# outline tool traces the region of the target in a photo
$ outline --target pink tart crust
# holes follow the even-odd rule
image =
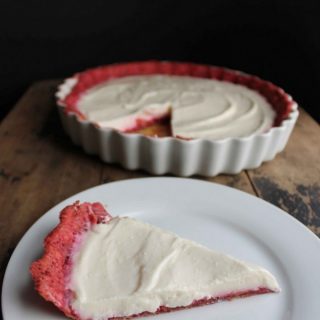
[[[57,103],[65,107],[66,113],[75,113],[79,119],[85,119],[85,116],[78,109],[77,104],[81,95],[91,88],[106,81],[117,78],[136,75],[152,75],[159,74],[164,75],[187,76],[227,81],[236,84],[240,84],[258,92],[271,104],[276,113],[276,117],[274,122],[274,126],[280,126],[283,120],[287,119],[295,103],[289,95],[282,89],[270,82],[263,80],[258,77],[246,74],[241,72],[220,67],[197,64],[190,63],[151,61],[144,62],[135,62],[103,66],[78,73],[73,76],[77,81],[69,94]],[[137,119],[135,127],[128,128],[127,132],[132,132],[153,124],[162,119],[152,119],[148,121]],[[168,117],[168,114],[163,117]]]
[[[51,302],[67,316],[73,319],[83,320],[72,307],[73,292],[68,288],[72,266],[72,257],[81,243],[81,240],[87,231],[91,229],[94,225],[102,223],[107,223],[113,218],[104,208],[102,204],[98,203],[84,203],[76,202],[61,211],[60,216],[60,222],[57,226],[44,240],[44,255],[39,259],[31,264],[30,271],[35,284],[35,288],[44,299]],[[125,317],[114,317],[104,320],[119,320],[152,315],[216,303],[223,300],[231,300],[231,299],[273,292],[267,288],[258,288],[252,290],[236,292],[231,292],[214,297],[208,297],[198,300],[193,301],[189,306],[171,308],[161,305],[155,313],[145,312]]]
[[[72,296],[72,292],[68,289],[69,275],[71,274],[72,262],[72,258],[74,251],[79,244],[83,235],[95,224],[105,223],[112,218],[105,210],[103,206],[99,203],[81,203],[77,202],[62,210],[60,214],[60,222],[56,228],[44,239],[44,255],[39,259],[31,264],[30,271],[35,284],[35,288],[44,299],[53,303],[69,317],[76,319],[80,319],[72,309],[70,303]]]

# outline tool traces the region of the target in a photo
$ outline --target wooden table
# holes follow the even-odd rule
[[[33,84],[0,125],[0,259],[2,275],[9,258],[18,241],[30,226],[49,209],[67,197],[93,186],[117,180],[151,176],[143,171],[127,171],[116,165],[109,165],[102,162],[96,157],[87,155],[79,148],[74,146],[62,130],[55,105],[54,94],[58,81],[50,80]],[[286,149],[272,161],[264,164],[258,169],[245,171],[235,176],[222,175],[212,178],[193,177],[197,179],[201,179],[227,185],[244,191],[269,201],[294,216],[319,236],[320,232],[320,126],[302,109],[300,116]]]

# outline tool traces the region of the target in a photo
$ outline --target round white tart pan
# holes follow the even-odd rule
[[[287,117],[280,124],[261,134],[256,134],[241,138],[229,138],[221,140],[196,139],[190,140],[185,140],[173,137],[150,137],[133,133],[123,133],[113,129],[101,128],[89,121],[84,119],[74,112],[66,112],[66,105],[63,101],[72,91],[78,81],[77,74],[73,77],[66,79],[59,87],[56,96],[58,100],[59,113],[65,130],[75,144],[81,146],[87,153],[99,155],[104,162],[111,163],[117,163],[130,170],[141,169],[145,170],[152,174],[159,175],[169,173],[179,176],[189,176],[193,175],[214,176],[221,173],[236,174],[245,169],[252,169],[260,166],[262,162],[271,160],[284,149],[298,117],[298,111],[297,104],[288,96],[291,101],[291,110]]]

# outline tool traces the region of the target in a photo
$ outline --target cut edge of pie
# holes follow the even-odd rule
[[[60,222],[57,226],[46,238],[44,242],[44,255],[39,259],[31,264],[30,271],[35,284],[35,288],[44,299],[51,302],[67,316],[74,319],[80,320],[84,319],[73,309],[71,304],[74,294],[68,287],[70,280],[73,256],[79,246],[84,235],[87,232],[95,225],[103,223],[107,223],[113,218],[100,203],[81,203],[78,201],[72,205],[68,206],[61,211],[60,216]],[[160,306],[155,312],[144,312],[123,317],[114,317],[104,319],[106,320],[120,320],[151,315],[215,303],[219,301],[227,300],[254,295],[275,292],[279,292],[276,288],[260,287],[255,289],[228,293],[220,296],[208,297],[193,301],[189,306],[173,307]]]
[[[64,107],[65,112],[75,114],[79,119],[84,120],[86,119],[85,115],[81,113],[77,106],[79,99],[85,92],[93,87],[109,80],[124,77],[138,75],[160,75],[187,76],[225,81],[235,84],[242,85],[259,93],[269,102],[276,113],[273,127],[277,127],[281,125],[284,120],[287,119],[295,104],[291,97],[282,89],[270,82],[263,80],[258,77],[246,74],[242,72],[221,67],[181,62],[153,61],[144,61],[109,65],[87,70],[76,74],[66,81],[73,82],[72,89],[67,94],[61,92],[61,86],[57,96],[59,105]],[[169,122],[170,114],[165,114],[161,117],[148,120],[137,118],[135,127],[123,132],[126,133],[140,133],[149,136],[167,137],[172,135]],[[184,139],[183,137],[175,137],[177,138]],[[95,123],[96,127],[100,125]]]

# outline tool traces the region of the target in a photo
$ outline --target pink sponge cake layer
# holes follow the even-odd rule
[[[188,306],[184,307],[179,307],[171,308],[164,306],[159,307],[159,309],[154,313],[146,312],[135,315],[133,315],[129,317],[115,317],[105,320],[119,320],[132,319],[138,317],[142,317],[149,316],[157,314],[166,313],[176,311],[198,307],[212,304],[223,301],[229,301],[233,299],[251,296],[251,295],[255,295],[269,293],[274,292],[269,289],[265,288],[258,288],[260,289],[241,292],[237,292],[228,294],[220,297],[204,298],[199,300],[195,300],[193,303]]]
[[[80,242],[83,234],[87,232],[93,225],[107,222],[111,217],[100,203],[81,203],[77,202],[62,210],[60,214],[60,223],[46,238],[44,242],[45,251],[43,257],[37,261],[33,263],[30,269],[35,285],[36,289],[44,299],[52,302],[68,316],[75,319],[79,319],[70,306],[70,302],[72,298],[72,293],[67,288],[72,266],[72,256]]]
[[[62,210],[60,214],[60,222],[56,228],[47,236],[44,242],[44,253],[43,257],[33,263],[30,269],[35,284],[35,288],[45,300],[50,301],[68,317],[73,319],[84,320],[89,318],[80,315],[72,306],[72,302],[74,298],[74,293],[69,288],[71,273],[73,266],[73,258],[81,246],[86,234],[95,226],[102,224],[107,224],[113,219],[100,203],[81,203],[77,202]],[[126,316],[106,318],[105,319],[119,320],[151,315],[215,303],[222,300],[229,300],[240,297],[277,291],[266,287],[260,287],[254,289],[242,291],[236,291],[212,297],[207,297],[193,301],[190,305],[181,307],[171,307],[161,306],[154,312],[144,312]]]

